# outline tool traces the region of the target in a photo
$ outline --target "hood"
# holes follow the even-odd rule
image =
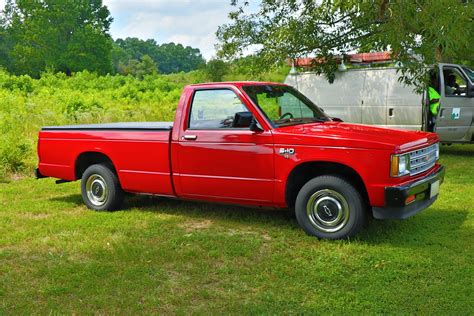
[[[302,144],[310,145],[311,143],[315,143],[321,146],[336,147],[362,148],[367,149],[380,149],[393,150],[396,152],[403,152],[422,147],[439,141],[437,134],[418,131],[413,131],[393,129],[367,125],[338,122],[324,122],[282,127],[275,129],[276,137],[281,136],[283,141],[276,140],[276,142]]]

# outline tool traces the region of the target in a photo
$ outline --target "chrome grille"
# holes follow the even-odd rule
[[[439,152],[439,145],[437,142],[436,144],[417,150],[408,153],[410,157],[410,174],[415,175],[423,172],[428,170],[434,166],[438,158],[437,156]]]

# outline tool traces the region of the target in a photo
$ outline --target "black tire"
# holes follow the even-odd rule
[[[87,168],[83,174],[81,182],[81,189],[83,201],[89,209],[100,211],[110,211],[118,209],[123,204],[124,192],[121,187],[116,174],[111,169],[111,168],[104,164],[95,164]]]
[[[298,194],[295,205],[295,212],[297,220],[299,224],[307,234],[321,238],[328,239],[345,239],[354,236],[363,226],[367,218],[367,211],[366,206],[359,192],[348,182],[344,179],[338,176],[329,175],[327,176],[319,176],[309,181],[303,186]]]

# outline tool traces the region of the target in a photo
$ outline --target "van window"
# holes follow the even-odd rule
[[[467,80],[459,70],[455,68],[444,67],[443,69],[445,92],[446,97],[463,96],[467,96]]]

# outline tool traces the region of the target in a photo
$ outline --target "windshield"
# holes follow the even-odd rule
[[[331,120],[326,114],[306,97],[296,90],[288,86],[270,85],[249,85],[242,88],[252,100],[264,113],[269,120],[276,126],[284,126],[308,123],[313,122],[323,122]]]
[[[471,82],[474,82],[474,71],[466,67],[462,67],[465,72],[469,78]]]

